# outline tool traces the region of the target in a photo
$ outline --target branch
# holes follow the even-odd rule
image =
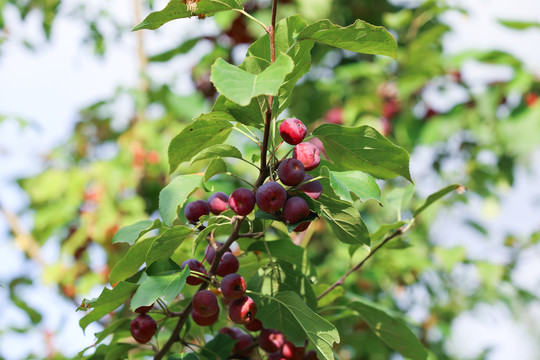
[[[362,267],[367,261],[370,258],[378,251],[383,247],[391,240],[402,235],[408,231],[414,222],[412,220],[410,223],[397,229],[396,231],[386,238],[358,264],[351,269],[344,275],[338,280],[317,297],[317,301],[321,299],[338,286],[343,285],[347,277],[353,273],[361,269]]]

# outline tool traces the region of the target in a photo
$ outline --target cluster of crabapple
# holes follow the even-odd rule
[[[255,193],[250,189],[241,187],[233,191],[230,197],[222,192],[216,192],[209,197],[208,201],[198,200],[188,203],[184,210],[184,215],[189,222],[196,224],[202,216],[212,214],[219,215],[229,207],[237,214],[241,216],[248,216],[254,209],[256,204],[261,211],[280,216],[286,224],[299,224],[293,230],[297,232],[305,231],[311,222],[303,220],[308,218],[310,212],[309,205],[301,196],[293,196],[285,189],[283,185],[292,187],[288,190],[298,190],[317,201],[322,193],[323,188],[321,183],[305,172],[316,169],[320,162],[320,150],[310,142],[302,142],[305,138],[307,129],[299,119],[290,118],[283,121],[279,128],[280,135],[287,144],[295,145],[291,158],[283,159],[277,167],[277,175],[282,185],[275,181],[270,180],[258,188]]]

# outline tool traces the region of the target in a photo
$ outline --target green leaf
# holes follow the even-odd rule
[[[147,253],[155,240],[155,237],[151,238],[148,238],[138,242],[136,244],[129,248],[127,252],[114,267],[111,272],[108,280],[113,283],[126,279],[137,272],[141,266],[145,262]]]
[[[168,22],[177,19],[200,15],[210,16],[215,13],[235,9],[242,9],[242,6],[238,0],[201,0],[196,3],[196,7],[194,9],[190,9],[184,2],[177,0],[171,0],[163,10],[154,12],[150,14],[138,25],[132,31],[143,29],[155,30]]]
[[[418,216],[421,213],[431,205],[449,193],[455,190],[461,189],[464,190],[465,188],[461,185],[457,184],[453,184],[442,189],[435,193],[430,195],[426,200],[423,205],[414,211],[413,216],[414,217]]]
[[[139,238],[151,230],[159,228],[162,222],[158,219],[153,222],[150,220],[143,220],[128,226],[123,227],[118,230],[113,237],[112,244],[116,243],[123,242],[133,245]]]
[[[288,262],[297,266],[297,268],[301,268],[303,259],[304,250],[303,248],[292,243],[290,239],[267,241],[268,250],[269,250],[272,257],[281,260]],[[263,240],[252,243],[248,248],[247,251],[260,251],[266,254],[266,248]]]
[[[98,298],[90,304],[94,309],[80,320],[79,323],[83,331],[91,323],[100,319],[114,310],[128,300],[132,294],[137,288],[136,284],[121,281],[111,290],[105,287]]]
[[[531,28],[540,28],[540,22],[528,22],[512,20],[503,20],[499,19],[498,22],[503,25],[509,28],[517,30],[523,30]]]
[[[225,144],[217,144],[219,145],[214,145],[206,149],[201,151],[199,154],[192,158],[190,165],[198,161],[209,159],[229,157],[232,158],[243,159],[242,154],[237,148],[231,145]]]
[[[255,75],[243,70],[238,67],[228,63],[220,57],[212,66],[211,75],[211,80],[219,92],[230,100],[242,106],[248,106],[252,98],[261,95],[277,95],[279,89],[282,85],[287,74],[293,70],[294,64],[291,58],[285,54],[281,54],[272,65],[259,74]]]
[[[17,277],[10,282],[9,287],[9,297],[12,303],[27,314],[31,322],[35,325],[41,322],[43,316],[37,311],[26,303],[18,294],[16,289],[23,285],[32,285],[32,280],[28,278],[24,277]]]
[[[193,193],[201,184],[202,175],[189,174],[191,175],[180,175],[173,179],[166,187],[162,189],[159,195],[159,210],[164,223],[170,227],[177,215],[177,211],[178,207],[182,207],[191,193]]]
[[[340,241],[350,244],[370,244],[370,238],[368,230],[357,209],[350,203],[340,200],[328,197],[323,194],[319,199],[317,203],[320,205],[320,214],[326,219],[334,234]]]
[[[340,172],[330,171],[327,166],[323,166],[320,172],[321,176],[328,177],[330,181],[330,184],[335,193],[343,200],[351,202],[355,200],[351,195],[351,193],[363,201],[371,199],[379,200],[381,192],[374,178],[367,174],[357,170]]]
[[[221,158],[217,158],[212,160],[211,160],[205,172],[204,177],[204,181],[207,182],[211,178],[216,175],[218,174],[227,173],[228,169],[227,165],[224,160],[220,159]]]
[[[257,127],[264,125],[264,115],[266,106],[267,106],[265,98],[253,98],[248,106],[241,106],[232,101],[228,100],[224,97],[225,99],[225,106],[227,110],[235,119],[237,121],[245,125]]]
[[[386,312],[375,305],[363,299],[356,299],[349,307],[358,312],[359,316],[367,323],[375,334],[392,349],[398,352],[405,357],[414,360],[425,360],[427,357],[427,352],[417,338],[405,324],[400,320],[392,317]]]
[[[236,340],[234,340],[230,337],[226,335],[222,334],[217,334],[217,336],[207,343],[200,351],[200,355],[203,359],[208,360],[227,360],[232,352]]]
[[[185,226],[176,226],[167,230],[163,234],[156,238],[149,250],[146,256],[146,261],[147,265],[151,265],[154,261],[159,260],[165,260],[169,258],[175,251],[185,239],[189,235],[194,231],[192,229]]]
[[[373,128],[368,126],[353,127],[349,127],[333,124],[324,124],[315,129],[313,135],[317,137],[322,141],[328,156],[341,170],[359,170],[370,174],[378,178],[385,179],[393,178],[400,175],[412,182],[409,171],[409,155],[407,151],[391,142]]]
[[[167,303],[171,303],[180,292],[184,286],[186,280],[189,275],[189,267],[186,266],[182,271],[174,274],[159,276],[148,276],[138,288],[131,301],[131,309],[134,310],[141,306],[147,306],[153,304],[158,298],[162,297]]]
[[[171,173],[176,170],[179,165],[190,160],[200,152],[213,145],[222,143],[228,138],[233,126],[230,122],[235,120],[231,115],[223,111],[216,111],[207,114],[203,114],[197,118],[190,124],[183,129],[170,143],[168,151],[170,170]]]
[[[96,339],[96,344],[99,344],[101,342],[108,336],[115,333],[118,329],[124,328],[129,329],[129,325],[131,321],[131,319],[127,318],[123,318],[116,320],[105,328],[103,331],[95,333]]]
[[[329,322],[311,310],[302,300],[299,295],[291,291],[279,292],[275,297],[267,297],[259,298],[262,310],[258,316],[265,325],[265,327],[278,329],[288,336],[290,340],[297,345],[303,345],[306,338],[314,345],[320,359],[334,360],[333,349],[333,343],[339,343],[340,339],[337,329]]]
[[[375,26],[360,20],[349,26],[343,27],[336,25],[325,19],[308,26],[298,35],[298,41],[305,40],[314,40],[332,46],[351,51],[368,54],[389,56],[397,60],[397,43],[393,36],[383,27]]]
[[[399,221],[392,224],[382,224],[376,231],[371,234],[371,239],[374,243],[380,241],[378,240],[382,240],[385,235],[398,229],[404,225],[405,225],[405,222],[401,221]]]

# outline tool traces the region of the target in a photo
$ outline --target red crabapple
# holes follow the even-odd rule
[[[229,300],[235,300],[241,298],[245,294],[246,288],[246,284],[244,279],[240,274],[235,273],[227,275],[222,279],[221,284],[221,291],[224,297]]]
[[[133,337],[137,342],[142,343],[148,343],[157,331],[157,324],[153,318],[146,314],[141,314],[132,320],[130,324],[130,331]]]
[[[192,310],[191,313],[192,318],[194,322],[200,326],[209,326],[213,324],[218,320],[219,314],[219,309],[214,315],[208,316],[210,317],[205,317],[201,315],[194,310]]]
[[[312,181],[308,183],[304,183],[314,178],[310,174],[306,174],[303,180],[303,184],[298,187],[298,189],[302,191],[308,196],[314,199],[315,200],[319,199],[319,198],[323,191],[323,187],[320,181],[316,180]]]
[[[226,252],[221,259],[217,269],[216,271],[216,275],[222,277],[223,277],[229,274],[235,273],[238,271],[239,267],[239,262],[236,256],[229,252]]]
[[[314,145],[308,142],[304,142],[299,144],[295,146],[293,153],[293,158],[300,160],[304,166],[306,171],[310,171],[314,169],[319,165],[320,161],[320,152],[318,148]]]
[[[282,161],[278,167],[278,175],[281,182],[286,185],[291,186],[295,186],[299,184],[303,181],[305,173],[305,168],[301,161],[297,159],[289,158]]]
[[[183,262],[181,266],[182,270],[186,265],[191,269],[189,270],[200,272],[200,273],[207,274],[206,270],[202,264],[198,260],[194,259],[188,259]],[[202,283],[203,279],[193,276],[188,276],[187,280],[186,278],[186,283],[190,285],[198,285]]]
[[[251,322],[254,318],[257,312],[257,307],[255,303],[251,297],[247,296],[244,296],[240,298],[232,301],[229,305],[229,316],[232,321],[239,324],[247,324]]]
[[[192,302],[193,306],[193,310],[203,317],[209,317],[213,315],[219,311],[219,307],[217,299],[213,292],[209,290],[203,290],[196,293],[193,297]]]
[[[255,194],[250,190],[246,188],[239,188],[234,191],[229,198],[229,205],[232,210],[238,215],[245,216],[249,214],[253,211],[255,204]]]
[[[263,329],[263,325],[261,321],[259,319],[255,319],[248,324],[244,325],[244,326],[248,331],[255,332],[259,331]]]
[[[215,255],[215,249],[209,244],[208,244],[205,250],[204,258],[210,265],[214,261]],[[224,244],[220,242],[216,242],[217,247],[219,248],[224,245]],[[226,252],[230,253],[232,252],[229,247],[229,249],[226,250]]]
[[[242,334],[237,338],[237,342],[235,344],[233,348],[232,353],[243,357],[249,357],[250,354],[254,351],[254,347],[252,347],[253,343],[253,340],[251,336],[247,334]]]
[[[285,203],[287,197],[287,193],[285,189],[278,183],[273,181],[269,181],[257,189],[256,196],[256,202],[260,210],[269,213],[273,213],[281,209]]]
[[[308,217],[310,212],[309,207],[306,201],[302,197],[294,196],[288,199],[283,208],[283,218],[290,224],[294,224]]]
[[[272,329],[263,329],[260,334],[258,338],[260,347],[264,350],[269,353],[274,353],[280,350],[284,343],[284,339],[283,335],[280,331]]]
[[[305,137],[307,131],[306,126],[298,119],[294,118],[290,118],[285,120],[280,124],[279,131],[281,136],[285,142],[289,144],[294,145],[301,143]]]
[[[184,209],[184,214],[187,220],[192,223],[197,223],[202,215],[209,215],[210,210],[208,204],[205,200],[199,200],[188,203]]]
[[[218,215],[227,210],[228,204],[229,196],[222,192],[216,192],[209,197],[208,202],[210,212],[215,215]]]

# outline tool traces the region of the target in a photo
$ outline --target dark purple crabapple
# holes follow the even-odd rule
[[[235,300],[240,298],[245,295],[246,289],[246,284],[244,279],[240,274],[235,273],[224,276],[221,282],[221,291],[224,297],[229,300]]]
[[[320,181],[316,180],[315,180],[308,183],[300,185],[298,189],[305,193],[308,196],[314,199],[315,200],[319,199],[319,198],[323,191],[323,187]],[[310,174],[306,174],[302,182],[304,183],[314,178]]]
[[[254,350],[253,344],[253,340],[251,336],[247,334],[242,334],[237,338],[237,342],[235,344],[233,348],[232,353],[243,357],[249,357]]]
[[[208,203],[204,200],[197,200],[187,204],[184,209],[184,214],[187,220],[192,223],[198,223],[201,216],[205,215],[209,215],[210,210]]]
[[[278,175],[281,182],[286,185],[291,186],[295,186],[299,184],[303,181],[305,173],[305,168],[301,161],[297,159],[289,158],[282,161],[278,167]]]
[[[204,258],[210,265],[214,261],[215,255],[215,249],[209,244],[208,244],[205,250]],[[219,242],[216,242],[217,247],[219,248],[224,245],[222,244],[224,243]],[[227,249],[226,252],[230,253],[233,252],[229,249]]]
[[[229,252],[226,252],[221,259],[217,269],[216,271],[216,275],[222,277],[223,277],[229,274],[235,273],[238,271],[239,267],[239,262],[236,256]]]
[[[143,344],[149,342],[156,332],[157,330],[157,324],[153,318],[146,314],[140,314],[131,321],[130,326],[130,331],[134,339],[138,342]]]
[[[194,310],[192,310],[191,313],[192,318],[194,322],[200,326],[209,326],[215,323],[218,319],[219,315],[219,311],[217,312],[213,315],[208,317],[204,317],[202,316]]]
[[[229,196],[222,192],[216,192],[209,197],[208,202],[210,212],[215,215],[218,215],[227,210],[228,204]]]
[[[223,334],[228,336],[233,339],[237,339],[242,335],[244,335],[244,332],[237,328],[223,327],[218,332],[219,334]]]
[[[290,118],[285,120],[280,124],[279,131],[281,136],[285,142],[289,144],[294,145],[301,143],[305,137],[307,131],[306,126],[298,119],[294,118]]]
[[[193,297],[192,302],[193,306],[193,310],[203,317],[209,317],[213,315],[219,311],[219,305],[216,297],[212,291],[208,290],[203,290],[196,293]]]
[[[196,271],[204,274],[208,274],[205,268],[202,263],[195,259],[187,259],[182,263],[181,267],[182,269],[187,265],[190,269],[192,271]],[[202,283],[203,279],[193,276],[189,275],[185,282],[190,285],[198,285]]]
[[[273,181],[269,181],[257,189],[256,196],[256,202],[260,210],[269,213],[273,213],[281,209],[285,203],[287,197],[287,193],[285,189],[278,183]]]
[[[305,170],[308,171],[315,170],[313,169],[317,168],[320,162],[320,152],[318,148],[314,145],[308,142],[304,142],[299,144],[295,146],[293,153],[293,158],[300,160],[304,166]]]
[[[232,210],[237,214],[242,216],[246,216],[252,212],[254,208],[255,204],[255,195],[250,189],[244,188],[239,188],[234,191],[229,198],[229,205]]]
[[[310,212],[309,207],[306,201],[302,198],[298,196],[294,196],[288,199],[283,208],[283,216],[284,220],[290,224],[294,224],[308,217]]]
[[[232,321],[236,323],[245,325],[249,323],[255,318],[257,311],[257,307],[255,303],[251,297],[247,296],[240,297],[242,298],[231,301],[229,305],[229,316]]]

